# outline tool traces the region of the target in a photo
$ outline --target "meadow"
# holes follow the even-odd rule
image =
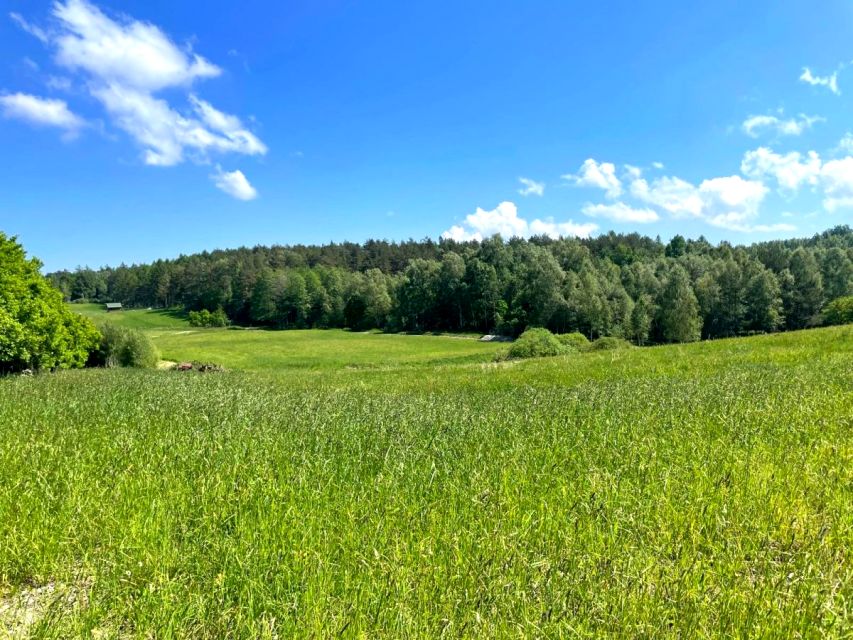
[[[210,360],[227,366],[227,373],[205,374],[166,371],[88,370],[0,380],[0,633],[25,630],[34,637],[205,638],[368,637],[374,638],[547,637],[849,637],[853,626],[853,507],[853,326],[691,344],[580,354],[519,362],[491,362],[499,346],[465,338],[316,331],[190,330],[179,317],[125,311],[120,322],[144,325],[167,360]],[[12,612],[11,603],[48,587],[55,596],[26,624]]]

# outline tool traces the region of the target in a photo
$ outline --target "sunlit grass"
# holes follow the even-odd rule
[[[844,637],[850,628],[853,532],[853,331],[848,327],[691,345],[593,353],[516,363],[494,363],[480,352],[426,341],[454,339],[313,332],[301,337],[322,355],[314,368],[302,364],[308,354],[275,333],[228,331],[170,335],[160,348],[177,355],[238,365],[241,350],[253,351],[259,371],[212,374],[130,371],[86,371],[0,380],[0,595],[53,581],[90,584],[87,607],[61,608],[31,630],[36,637],[85,637],[94,630],[122,637],[262,638],[267,637]],[[373,363],[376,368],[346,366],[351,362]]]

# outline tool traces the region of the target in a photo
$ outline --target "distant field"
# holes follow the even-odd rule
[[[189,327],[186,315],[177,310],[160,310],[128,309],[116,312],[107,313],[103,304],[85,303],[87,304],[71,304],[68,308],[97,322],[108,321],[123,326],[141,329],[177,329]]]
[[[853,596],[853,327],[843,327],[695,344],[585,354],[516,363],[489,363],[495,345],[447,337],[374,335],[343,332],[196,331],[149,329],[167,358],[218,361],[236,370],[221,375],[98,369],[0,381],[0,635],[16,623],[8,605],[49,586],[68,596],[43,609],[30,631],[34,637],[353,638],[560,637],[849,637]]]
[[[484,361],[491,360],[499,347],[494,343],[483,343],[469,337],[419,336],[349,332],[341,330],[269,331],[261,330],[203,329],[190,332],[152,332],[151,336],[166,360],[189,360],[212,361],[230,368],[251,371],[293,369],[327,369],[360,368],[374,369],[405,366],[419,366]]]

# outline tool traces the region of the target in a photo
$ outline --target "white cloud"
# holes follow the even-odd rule
[[[805,82],[813,86],[823,86],[827,88],[834,94],[839,95],[840,93],[837,80],[838,72],[834,72],[829,76],[814,76],[810,68],[805,67],[800,77],[799,76],[800,81]]]
[[[211,178],[214,182],[215,186],[227,194],[237,199],[245,201],[254,200],[257,196],[257,191],[249,182],[245,176],[239,169],[232,172],[225,172],[217,165],[216,173],[212,174]]]
[[[609,198],[618,198],[622,193],[622,183],[616,175],[616,168],[614,164],[606,162],[600,164],[591,158],[585,161],[577,174],[566,174],[561,177],[577,186],[599,188],[605,191],[605,195]]]
[[[789,193],[797,191],[800,187],[805,185],[814,186],[818,183],[821,171],[821,161],[819,155],[812,150],[804,157],[798,152],[791,152],[784,155],[778,154],[765,147],[761,147],[745,154],[741,164],[741,170],[743,174],[753,179],[774,178],[782,190]]]
[[[591,223],[577,224],[571,221],[561,222],[554,222],[552,218],[543,219],[535,219],[529,222],[525,219],[518,216],[517,206],[511,202],[506,201],[499,204],[495,209],[488,211],[478,207],[474,213],[467,216],[462,224],[453,226],[442,234],[442,238],[460,241],[475,240],[479,241],[499,233],[503,238],[516,237],[528,237],[532,235],[547,235],[551,237],[570,236],[587,237],[598,229],[597,225]]]
[[[624,165],[625,173],[625,178],[629,180],[633,180],[638,179],[642,177],[642,169],[638,167],[631,165],[628,164]]]
[[[9,16],[21,29],[40,40],[41,42],[46,43],[49,41],[49,37],[46,31],[43,29],[26,21],[21,15],[15,12],[10,12]]]
[[[837,160],[832,160],[824,163],[821,172],[821,184],[823,188],[825,198],[823,202],[825,209],[831,213],[841,208],[853,208],[853,156],[848,156]]]
[[[701,217],[703,210],[703,201],[695,186],[688,182],[676,177],[669,177],[665,176],[655,180],[650,184],[644,179],[638,179],[632,182],[630,188],[631,195],[643,202],[659,207],[676,218],[691,217]]]
[[[53,15],[58,20],[52,32],[36,31],[17,14],[12,18],[24,28],[55,48],[56,62],[65,68],[86,74],[88,92],[101,103],[116,126],[128,133],[143,149],[143,160],[147,165],[172,166],[187,159],[208,164],[210,154],[238,153],[248,155],[264,155],[267,151],[266,145],[235,116],[222,112],[192,93],[187,95],[188,105],[181,109],[174,108],[165,98],[155,94],[166,89],[188,91],[195,81],[216,77],[221,74],[221,69],[185,46],[179,46],[155,25],[125,17],[113,19],[87,0],[57,0],[53,5]],[[241,173],[220,173],[222,184],[233,185],[228,192],[237,197],[254,197],[254,191]],[[64,90],[70,86],[69,80],[48,78],[48,87]]]
[[[746,180],[739,176],[722,177],[705,180],[698,186],[677,177],[666,176],[649,183],[641,177],[630,184],[630,194],[639,200],[664,210],[675,218],[691,217],[701,219],[712,225],[740,231],[752,231],[759,230],[750,222],[759,215],[759,209],[769,189],[760,181]]]
[[[838,145],[838,149],[849,154],[853,154],[853,133],[847,132],[840,141]]]
[[[586,215],[592,217],[604,217],[619,222],[650,223],[659,220],[659,216],[654,210],[646,208],[642,209],[638,209],[630,206],[622,202],[618,202],[610,204],[585,204],[581,211]]]
[[[526,196],[531,195],[542,196],[544,195],[545,183],[541,182],[537,182],[531,179],[523,177],[519,177],[519,182],[524,186],[518,190],[519,195]]]
[[[662,162],[656,161],[652,163],[652,167],[655,169],[660,170],[664,170],[665,166]]]
[[[745,133],[751,137],[756,138],[764,132],[771,132],[781,136],[798,136],[810,128],[815,124],[824,120],[823,118],[815,116],[808,116],[801,114],[797,117],[784,120],[778,117],[769,115],[752,115],[743,122],[742,129]]]
[[[222,70],[200,56],[178,48],[157,26],[137,21],[120,24],[105,15],[96,7],[85,0],[67,0],[55,3],[53,13],[60,21],[63,32],[53,40],[57,48],[57,62],[66,67],[84,70],[105,83],[115,83],[151,92],[169,87],[190,85],[194,80],[218,76]]]
[[[70,111],[66,102],[58,99],[48,99],[21,93],[0,96],[0,106],[5,117],[23,120],[35,125],[51,126],[63,129],[67,132],[73,134],[85,125],[85,121]]]
[[[792,194],[805,186],[821,189],[823,194],[823,207],[831,213],[839,209],[853,207],[853,155],[824,162],[815,151],[809,151],[805,156],[796,151],[781,155],[763,147],[745,154],[741,168],[742,172],[749,177],[760,179],[769,177],[775,179],[782,190]]]
[[[750,225],[750,221],[758,216],[760,206],[768,191],[767,187],[759,181],[746,180],[738,176],[728,176],[703,181],[698,188],[703,201],[703,216],[712,225],[739,231],[750,231],[759,229]]]

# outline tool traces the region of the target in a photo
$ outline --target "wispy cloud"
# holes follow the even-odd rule
[[[26,21],[21,15],[15,12],[10,12],[9,16],[20,28],[44,43],[48,43],[49,39],[47,32],[43,29]]]
[[[618,222],[641,223],[649,223],[658,221],[660,217],[654,210],[647,208],[634,208],[622,202],[607,204],[595,204],[587,203],[582,209],[582,213],[590,217],[603,217]]]
[[[73,136],[85,125],[85,120],[70,111],[65,101],[56,99],[50,99],[22,93],[17,93],[0,96],[0,104],[4,117],[22,120],[34,125],[56,127]]]
[[[805,67],[799,79],[804,82],[813,86],[821,86],[825,87],[835,94],[840,95],[840,90],[838,84],[838,72],[836,71],[828,76],[817,76],[813,74],[810,68]]]
[[[800,114],[799,117],[784,119],[770,115],[751,115],[742,123],[742,131],[753,138],[757,138],[763,133],[769,132],[781,136],[799,136],[817,123],[825,121],[822,117]]]
[[[518,190],[518,193],[523,196],[527,196],[531,195],[542,196],[544,195],[545,183],[541,182],[537,182],[531,179],[523,177],[519,177],[519,182],[523,185],[521,189]]]

